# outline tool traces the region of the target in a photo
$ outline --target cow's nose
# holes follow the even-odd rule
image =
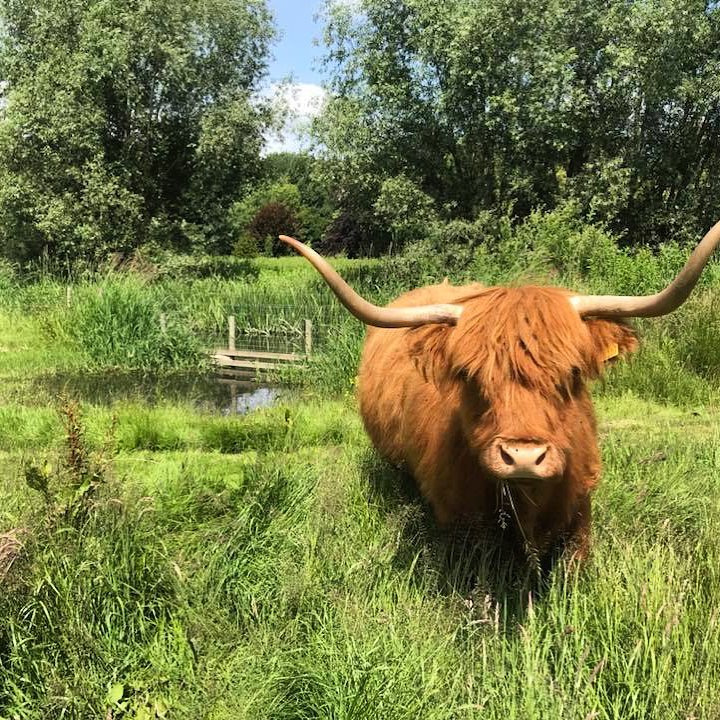
[[[502,460],[507,466],[526,469],[532,469],[541,466],[546,459],[548,454],[549,446],[545,444],[507,443],[500,443],[499,448]]]
[[[562,473],[563,469],[562,455],[551,444],[520,441],[498,441],[491,449],[488,460],[488,467],[498,476],[505,479],[544,479],[556,476]]]

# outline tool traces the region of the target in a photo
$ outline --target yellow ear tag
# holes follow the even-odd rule
[[[612,343],[606,348],[601,360],[602,362],[606,362],[613,359],[618,357],[619,353],[619,348],[617,343]]]

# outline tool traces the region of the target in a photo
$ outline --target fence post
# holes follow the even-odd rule
[[[228,349],[235,352],[235,340],[236,336],[235,317],[233,316],[228,316]]]
[[[310,357],[312,350],[312,331],[313,325],[311,320],[307,319],[303,322],[305,322],[305,356]]]

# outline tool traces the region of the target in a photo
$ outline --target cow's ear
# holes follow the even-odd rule
[[[434,324],[421,327],[407,331],[408,351],[415,365],[426,381],[440,386],[451,380],[451,371],[448,353],[448,340],[454,328],[448,325]]]
[[[593,318],[585,321],[591,336],[592,346],[593,363],[598,370],[602,371],[603,366],[607,365],[636,350],[639,345],[636,333],[632,327],[621,321],[598,319]]]

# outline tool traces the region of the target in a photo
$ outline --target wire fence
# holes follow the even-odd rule
[[[214,333],[212,346],[216,348],[232,348],[231,334],[234,338],[234,348],[260,352],[307,354],[309,350],[321,352],[331,340],[339,325],[347,320],[347,313],[338,303],[301,308],[289,305],[264,305],[260,315],[256,309],[249,316],[242,313],[228,314],[223,331]],[[229,322],[229,318],[234,318],[234,323]]]

